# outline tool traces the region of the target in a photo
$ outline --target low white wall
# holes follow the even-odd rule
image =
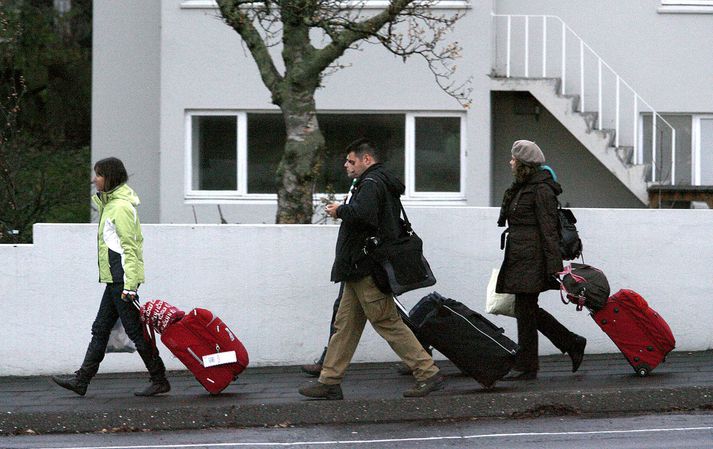
[[[162,298],[185,310],[198,306],[210,309],[226,321],[248,348],[253,366],[303,364],[318,356],[327,339],[331,307],[339,287],[328,282],[338,227],[325,225],[144,225],[147,282],[140,289],[142,300]],[[61,225],[36,224],[34,245],[0,245],[0,301],[5,319],[0,329],[0,375],[68,373],[77,369],[82,360],[103,288],[97,281],[95,225]],[[713,214],[704,210],[645,210],[577,209],[578,227],[584,240],[586,261],[605,270],[613,290],[629,287],[640,292],[669,322],[677,339],[677,350],[704,350],[712,347],[713,287],[710,271],[713,252]],[[483,312],[485,289],[491,269],[501,263],[496,208],[411,208],[408,214],[425,242],[425,252],[439,281],[433,290],[462,301],[476,311]],[[616,348],[585,313],[562,304],[556,291],[542,294],[540,303],[572,330],[588,338],[588,353],[616,352]],[[398,358],[368,325],[354,361],[386,361]],[[107,354],[101,372],[143,370],[137,354]],[[514,318],[491,316],[513,339],[517,339]],[[429,291],[425,289],[404,295],[401,300],[409,307]],[[163,346],[159,346],[170,370],[183,367]],[[543,336],[540,340],[541,355],[557,351]]]

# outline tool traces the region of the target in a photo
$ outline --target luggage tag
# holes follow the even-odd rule
[[[203,366],[207,368],[208,367],[232,363],[237,363],[237,358],[236,353],[233,349],[233,351],[222,352],[206,355],[202,357],[203,361]]]

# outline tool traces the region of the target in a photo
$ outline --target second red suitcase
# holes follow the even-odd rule
[[[649,307],[645,299],[633,290],[623,289],[608,298],[605,307],[591,315],[597,324],[611,339],[621,351],[638,375],[645,376],[665,360],[666,355],[675,348],[675,339],[668,324],[656,311]]]
[[[248,354],[244,346],[240,341],[222,320],[206,309],[197,308],[185,314],[183,318],[170,324],[161,334],[161,340],[168,349],[191,371],[206,390],[212,394],[218,394],[228,386],[247,366],[249,362]]]

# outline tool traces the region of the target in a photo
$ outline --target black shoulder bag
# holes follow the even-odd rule
[[[364,246],[364,252],[371,257],[383,269],[388,280],[389,287],[395,296],[413,290],[434,285],[436,281],[429,264],[423,255],[423,243],[421,239],[413,230],[399,198],[397,198],[403,218],[399,218],[401,230],[400,236],[394,240],[384,240],[380,237],[369,237]]]

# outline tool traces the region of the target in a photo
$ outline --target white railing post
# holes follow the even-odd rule
[[[601,58],[598,58],[598,130],[602,130],[603,117],[602,94],[602,62]]]
[[[584,42],[580,39],[580,112],[585,112],[584,84]]]
[[[525,49],[524,53],[525,63],[525,78],[529,78],[529,16],[525,16],[525,31],[524,29],[525,37]]]
[[[656,156],[656,113],[652,108],[652,182],[656,182],[656,167],[657,163]]]
[[[562,62],[561,79],[562,77],[561,84],[561,94],[565,96],[566,88],[565,90],[566,78],[566,23],[562,22]]]
[[[672,128],[671,153],[671,180],[670,184],[673,185],[675,184],[676,174],[676,146],[675,148],[676,142],[676,130]]]
[[[512,17],[507,15],[507,31],[506,62],[506,77],[509,78],[510,76],[510,69],[511,47],[511,33]]]
[[[543,16],[543,23],[542,25],[543,29],[542,34],[543,32],[542,46],[543,50],[542,51],[543,55],[542,64],[542,77],[546,79],[546,67],[547,61],[546,63],[547,51],[547,16]]]
[[[618,148],[619,146],[619,134],[621,134],[619,131],[619,96],[620,84],[621,86],[619,75],[616,75],[616,102],[615,117],[614,132],[616,133],[614,136],[614,146]]]
[[[639,164],[638,143],[638,96],[634,93],[633,114],[633,143],[632,162],[635,164]]]

